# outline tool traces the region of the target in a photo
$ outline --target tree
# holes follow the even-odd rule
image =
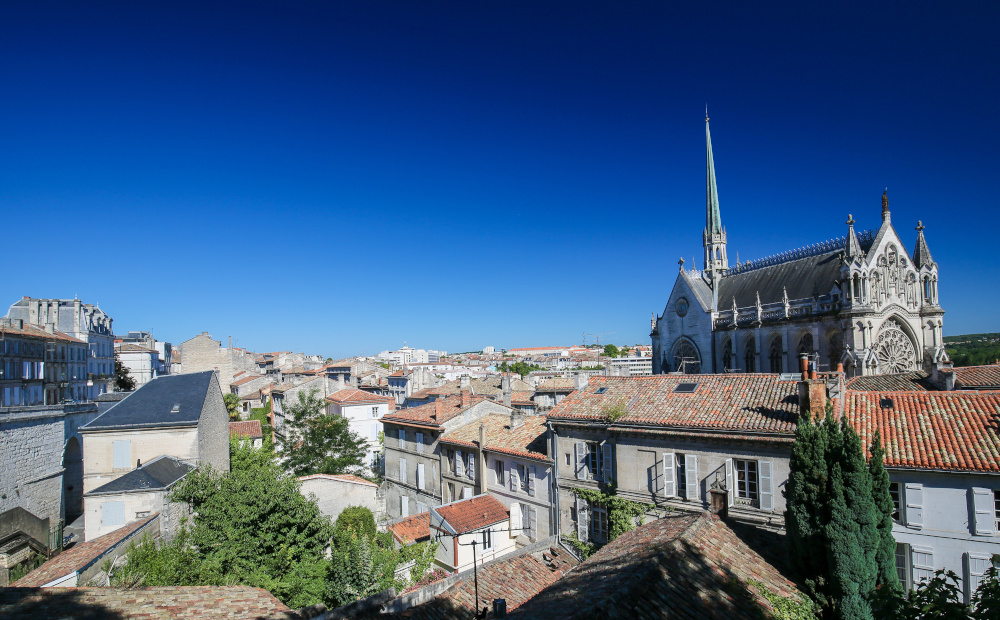
[[[361,506],[347,506],[340,514],[335,523],[335,536],[342,535],[349,529],[356,533],[371,537],[375,535],[377,531],[373,513],[369,509]]]
[[[997,571],[992,567],[973,594],[970,607],[963,604],[957,576],[954,572],[942,569],[937,571],[933,577],[920,583],[912,590],[904,595],[899,589],[889,588],[880,588],[873,600],[873,608],[879,620],[911,620],[915,618],[922,620],[994,620],[1000,617],[1000,582],[997,578]]]
[[[227,393],[223,397],[229,416],[231,420],[238,420],[240,415],[239,406],[240,408],[240,398],[237,394]]]
[[[869,469],[872,481],[872,493],[878,520],[876,524],[878,535],[878,546],[876,552],[876,582],[879,587],[898,588],[898,580],[895,568],[895,555],[896,543],[892,533],[893,521],[892,516],[895,509],[889,490],[890,481],[888,473],[884,466],[884,450],[881,444],[880,432],[876,430],[874,434],[870,452]]]
[[[147,540],[129,551],[127,562],[117,578],[133,585],[230,585],[235,583],[267,589],[288,606],[297,608],[325,601],[328,563],[323,554],[333,534],[333,525],[315,503],[301,495],[297,481],[283,472],[269,452],[251,447],[247,442],[231,441],[231,472],[216,472],[207,467],[192,471],[172,492],[170,500],[188,502],[194,513],[193,522],[170,543],[160,546]]]
[[[518,374],[523,379],[528,374],[533,371],[542,370],[542,366],[530,364],[522,360],[520,360],[508,365],[506,361],[503,361],[497,368],[501,373],[513,372]]]
[[[298,402],[287,408],[284,437],[279,437],[279,451],[283,458],[285,466],[295,477],[320,473],[326,474],[363,473],[367,447],[367,441],[351,430],[348,418],[326,415],[325,402],[316,395],[316,389],[307,394],[301,390],[298,395]]]
[[[135,390],[136,386],[135,379],[130,376],[130,371],[120,360],[117,350],[115,350],[114,357],[115,379],[115,386],[117,391],[122,392],[129,392]]]
[[[618,348],[612,344],[608,344],[604,346],[603,353],[604,356],[614,358],[618,357],[620,353]]]

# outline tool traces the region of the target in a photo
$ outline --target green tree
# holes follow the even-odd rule
[[[130,376],[130,371],[120,360],[117,350],[115,350],[114,357],[115,383],[116,390],[120,392],[129,392],[135,390],[136,386],[135,379]]]
[[[240,397],[236,394],[228,393],[223,395],[224,401],[231,420],[238,420],[240,415],[239,406],[240,408]]]
[[[878,544],[875,556],[876,562],[876,584],[881,587],[898,588],[898,583],[895,564],[895,555],[896,543],[892,533],[893,522],[892,515],[895,509],[889,490],[890,480],[884,465],[884,449],[882,448],[880,432],[876,430],[873,437],[870,453],[869,467],[872,483],[872,492],[875,508]]]
[[[615,358],[619,356],[620,353],[618,348],[612,344],[606,344],[603,349],[603,355],[607,357]]]
[[[201,467],[187,476],[171,493],[171,500],[188,502],[194,513],[193,522],[170,543],[161,547],[147,540],[131,550],[118,578],[128,583],[147,585],[217,585],[242,584],[266,589],[293,609],[325,601],[328,563],[323,553],[333,534],[333,525],[314,502],[302,496],[297,481],[283,472],[272,454],[235,440],[231,444],[231,471],[225,474]]]
[[[340,531],[336,537],[330,565],[327,598],[335,608],[375,594],[388,588],[403,585],[394,575],[400,560],[400,554],[395,550],[391,534],[381,533],[371,536],[348,527]]]
[[[295,476],[301,476],[320,473],[326,474],[363,473],[364,460],[367,453],[367,441],[351,430],[347,418],[326,415],[325,402],[317,396],[317,391],[313,390],[308,394],[301,390],[298,395],[298,402],[288,406],[283,438],[279,436],[278,449],[284,460],[285,467]]]
[[[368,537],[373,537],[377,531],[373,513],[368,508],[360,506],[347,506],[340,514],[335,523],[335,537],[344,534],[348,529],[358,534],[364,535]]]

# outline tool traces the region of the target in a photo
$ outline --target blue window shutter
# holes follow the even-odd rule
[[[115,526],[124,525],[125,521],[124,514],[124,502],[104,502],[102,505],[102,525],[109,526]]]
[[[116,469],[129,468],[131,463],[131,458],[130,441],[126,440],[115,440],[113,443],[113,467]]]

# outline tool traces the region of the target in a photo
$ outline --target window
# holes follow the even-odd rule
[[[481,550],[484,552],[491,551],[493,547],[493,543],[492,530],[487,530],[481,532]]]
[[[890,482],[889,489],[889,493],[893,503],[893,509],[892,518],[896,523],[900,522],[900,512],[902,495],[900,482]]]
[[[504,471],[504,462],[500,460],[496,460],[494,464],[496,483],[497,485],[501,485],[505,484]]]
[[[592,442],[587,442],[586,446],[587,450],[587,466],[589,470],[588,479],[599,479],[601,476],[600,465],[601,467],[600,448],[599,444]]]
[[[685,455],[679,453],[675,455],[676,479],[678,482],[676,492],[678,496],[686,499],[687,497],[686,470]]]
[[[416,448],[417,453],[424,453],[423,433],[417,432],[415,442]]]
[[[403,428],[398,431],[398,440],[400,449],[405,449],[405,436],[406,432]]]
[[[679,383],[674,390],[675,393],[693,393],[697,390],[698,383]]]
[[[417,483],[418,489],[424,490],[425,488],[424,463],[418,463],[416,472],[417,476]]]
[[[529,485],[528,474],[526,466],[522,464],[517,464],[517,468],[519,484],[521,490],[527,493],[529,490]]]
[[[456,474],[456,463],[455,450],[451,449],[447,449],[446,455],[448,460],[448,471],[452,474]]]
[[[911,588],[910,577],[911,573],[909,547],[907,543],[897,543],[895,553],[895,558],[896,570],[900,585],[905,593]]]
[[[997,528],[996,531],[1000,532],[1000,491],[993,491],[994,503],[994,514]]]
[[[409,516],[409,498],[406,496],[401,496],[400,499],[400,507],[401,505],[400,514],[403,518]]]
[[[467,477],[470,479],[475,480],[475,465],[476,455],[473,453],[467,453],[468,461],[466,471]]]
[[[372,407],[371,416],[371,417],[378,418],[378,413],[379,409],[376,405],[376,407]]]
[[[607,508],[591,507],[591,524],[592,530],[591,534],[593,540],[604,542],[608,541],[608,515]]]
[[[604,394],[607,390],[609,388],[605,387],[601,387],[597,389],[596,389],[594,393],[597,394]]]
[[[129,468],[131,462],[130,441],[126,440],[115,440],[113,443],[113,468],[118,469]]]
[[[737,499],[749,500],[750,503],[755,503],[759,500],[758,485],[759,480],[758,476],[757,461],[736,459],[734,462],[737,486]]]
[[[125,524],[124,509],[124,502],[104,502],[102,505],[102,525],[107,526],[119,526]]]
[[[571,457],[570,453],[565,453],[565,463],[566,467],[571,465]]]
[[[406,483],[407,481],[407,461],[403,458],[399,458],[399,477],[400,481]]]
[[[745,351],[745,372],[750,373],[756,372],[755,360],[756,356],[756,351],[754,343],[752,341],[747,344]]]

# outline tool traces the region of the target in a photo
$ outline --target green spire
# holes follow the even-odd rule
[[[709,235],[722,233],[722,229],[717,190],[716,179],[709,124],[709,119],[706,105],[706,134],[707,156],[707,189],[706,212],[706,231]]]

